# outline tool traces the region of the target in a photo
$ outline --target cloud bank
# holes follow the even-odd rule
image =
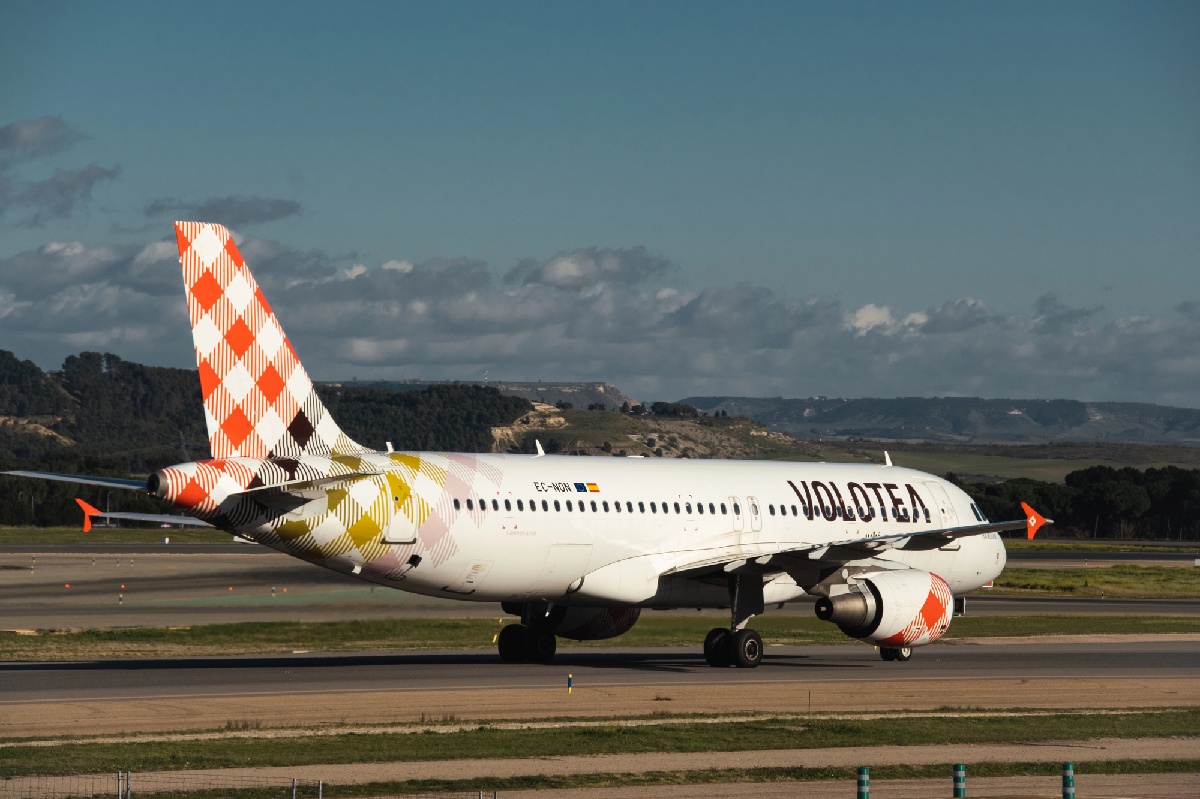
[[[12,214],[23,214],[15,223],[19,227],[40,228],[53,220],[70,218],[76,210],[90,203],[93,189],[102,182],[114,180],[121,172],[120,166],[106,167],[93,163],[83,167],[70,169],[57,168],[52,176],[39,179],[22,178],[19,174],[20,168],[41,158],[61,153],[87,137],[60,117],[46,116],[35,119],[14,122],[0,128],[0,221]]]
[[[1077,308],[1050,294],[1032,299],[1027,309],[995,310],[976,298],[934,299],[926,308],[897,308],[881,302],[849,307],[833,296],[788,297],[745,283],[694,290],[674,283],[679,271],[667,259],[639,249],[578,249],[500,270],[472,259],[436,259],[415,263],[400,256],[369,265],[318,251],[301,252],[269,239],[238,236],[239,245],[311,373],[319,379],[390,378],[498,379],[610,380],[641,400],[673,399],[692,394],[874,396],[960,395],[1142,401],[1195,407],[1200,388],[1200,302],[1186,298],[1158,317],[1105,317],[1102,308]],[[65,355],[84,349],[105,350],[155,365],[194,366],[174,243],[165,239],[134,247],[54,242],[0,261],[0,341],[19,355],[55,369]]]

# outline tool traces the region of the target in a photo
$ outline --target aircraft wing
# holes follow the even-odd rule
[[[128,490],[146,490],[146,481],[126,478],[105,477],[44,472],[16,470],[18,471],[7,471],[0,473],[7,475],[76,483]]]
[[[870,546],[877,544],[881,547],[892,542],[911,540],[926,542],[934,546],[939,546],[956,539],[990,533],[1025,529],[1027,534],[1027,539],[1032,540],[1039,529],[1045,524],[1053,524],[1053,520],[1046,519],[1023,501],[1021,505],[1026,514],[1024,519],[996,522],[992,522],[947,528],[938,530],[901,533],[885,536],[875,536],[836,542],[838,546]]]
[[[873,552],[891,548],[898,542],[909,540],[920,542],[930,549],[941,547],[955,539],[997,532],[1025,529],[1030,540],[1043,525],[1053,523],[1023,502],[1021,504],[1027,515],[1024,519],[984,523],[933,530],[924,530],[881,536],[866,536],[859,538],[801,545],[748,558],[710,557],[677,565],[664,573],[696,577],[712,574],[719,569],[728,573],[748,568],[758,571],[786,571],[800,561],[825,560],[841,560],[851,553],[859,553],[849,559],[868,557]]]

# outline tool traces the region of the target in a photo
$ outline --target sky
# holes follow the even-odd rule
[[[600,380],[648,402],[697,395],[791,396],[968,396],[1153,402],[1200,408],[1200,4],[1193,2],[380,2],[0,2],[0,347],[51,370],[84,349],[156,365],[195,367],[170,223],[178,218],[227,224],[309,371],[316,379]]]

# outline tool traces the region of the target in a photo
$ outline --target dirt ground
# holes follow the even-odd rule
[[[534,719],[551,717],[598,718],[659,713],[719,715],[745,713],[929,710],[950,706],[995,709],[1010,708],[1016,696],[1023,708],[1126,708],[1200,705],[1200,680],[1179,678],[997,680],[967,680],[948,682],[821,682],[798,684],[771,684],[768,690],[755,691],[752,685],[724,693],[703,685],[626,685],[580,690],[568,696],[558,690],[520,688],[479,691],[435,690],[290,693],[261,696],[237,692],[199,697],[161,696],[104,700],[41,700],[25,702],[0,701],[6,737],[74,736],[223,728],[231,723],[249,723],[269,727],[311,726],[314,718],[367,725],[454,717],[461,720]]]

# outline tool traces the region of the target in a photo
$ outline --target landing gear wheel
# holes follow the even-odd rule
[[[885,647],[880,649],[880,655],[883,660],[888,661],[907,661],[911,659],[912,655],[912,647],[889,648]]]
[[[529,631],[526,635],[524,641],[524,658],[527,662],[544,664],[548,664],[552,661],[556,651],[556,638],[552,633],[533,631]]]
[[[884,647],[879,649],[879,653],[882,660],[887,661],[895,661],[895,649]]]
[[[502,628],[498,637],[498,652],[502,661],[508,663],[519,663],[525,660],[524,648],[525,628],[520,624],[511,624]]]
[[[757,632],[751,629],[743,629],[734,632],[731,637],[729,647],[732,664],[740,668],[753,668],[758,666],[762,659],[763,647],[761,638]]]
[[[713,667],[727,667],[731,665],[730,641],[731,637],[730,631],[725,628],[714,628],[707,635],[704,642],[704,655],[706,663]]]
[[[900,661],[909,661],[912,656],[912,647],[902,647],[895,650],[895,660]]]

